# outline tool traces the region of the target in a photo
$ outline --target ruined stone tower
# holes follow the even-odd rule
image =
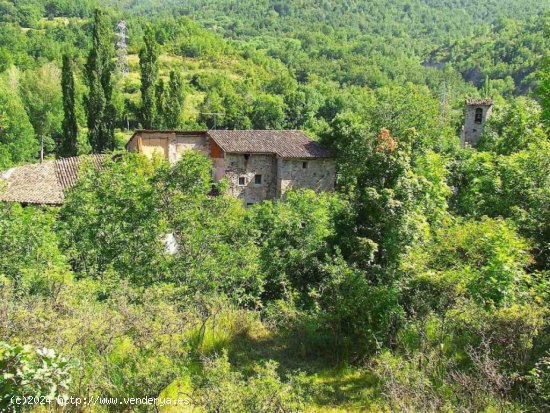
[[[490,116],[492,111],[493,103],[492,99],[467,99],[465,103],[465,118],[461,136],[461,141],[462,145],[476,146],[483,132],[487,120]]]

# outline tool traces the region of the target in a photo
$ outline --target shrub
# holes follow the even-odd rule
[[[304,407],[304,380],[303,375],[291,376],[284,382],[276,372],[278,366],[276,362],[270,361],[255,366],[253,374],[249,377],[245,377],[242,373],[232,371],[227,355],[225,351],[219,358],[205,360],[203,373],[196,378],[194,387],[189,397],[193,406],[209,412],[239,412],[276,413],[301,411]]]
[[[55,296],[60,286],[72,278],[67,259],[60,250],[58,237],[54,231],[56,209],[44,210],[32,207],[24,208],[17,204],[5,204],[0,206],[0,243],[2,251],[0,255],[0,277],[4,276],[10,280],[17,289],[19,293],[42,294]]]
[[[550,409],[550,354],[539,360],[534,368],[530,372],[528,378],[530,383],[533,385],[538,403],[542,409]]]
[[[43,348],[35,349],[28,345],[12,345],[0,341],[0,409],[19,411],[23,407],[11,399],[15,397],[23,398],[28,396],[35,397],[43,397],[51,399],[66,396],[71,379],[70,371],[73,366],[71,362],[51,349]]]

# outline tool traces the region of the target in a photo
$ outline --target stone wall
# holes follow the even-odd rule
[[[333,159],[278,159],[278,175],[279,179],[277,191],[278,196],[282,196],[287,190],[294,189],[309,188],[318,192],[323,191],[333,191],[335,182],[335,164]]]
[[[204,134],[195,134],[197,135],[176,133],[174,137],[170,142],[168,159],[170,163],[176,163],[181,157],[184,152],[192,150],[197,151],[209,156],[209,147],[207,139]]]
[[[132,139],[128,145],[127,149],[130,151],[135,151],[143,154],[150,158],[151,158],[156,154],[168,159],[169,147],[169,142],[175,139],[175,133],[152,132],[147,134],[144,136],[139,134]]]
[[[490,116],[492,112],[492,106],[486,105],[466,105],[465,112],[465,119],[463,128],[462,132],[461,141],[463,145],[467,144],[471,146],[475,146],[479,140],[482,134],[487,120]],[[482,120],[481,124],[475,123],[475,114],[477,108],[481,108],[483,111],[482,116]]]
[[[266,199],[270,199],[275,198],[277,186],[277,164],[275,155],[250,154],[247,160],[244,154],[225,154],[224,162],[225,168],[224,176],[227,180],[229,185],[228,192],[231,195],[243,200],[243,203],[248,204],[260,202]],[[255,175],[262,175],[262,184],[255,184]],[[244,185],[239,185],[239,178],[244,177]]]
[[[199,151],[209,157],[209,148],[208,141],[205,135],[199,133],[193,134],[169,132],[148,132],[144,134],[138,133],[138,135],[128,143],[127,148],[129,151],[133,151],[141,153],[151,158],[156,153],[162,156],[171,163],[176,163],[181,157],[184,152],[191,150]]]

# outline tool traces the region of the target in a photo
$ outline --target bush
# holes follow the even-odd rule
[[[325,349],[340,360],[351,360],[370,355],[392,343],[403,318],[403,310],[399,303],[397,289],[390,286],[372,285],[363,273],[348,268],[343,260],[336,258],[334,263],[322,265],[323,279],[318,288],[312,288],[311,294],[316,300],[316,309],[315,314],[317,325],[316,335],[326,336],[329,342],[325,343]]]
[[[500,362],[509,373],[524,373],[529,363],[534,341],[541,331],[544,324],[545,317],[548,313],[547,309],[533,304],[525,305],[517,305],[496,309],[485,310],[480,308],[472,303],[468,303],[451,309],[447,314],[449,332],[454,344],[454,349],[460,354],[466,353],[472,348],[478,348],[482,345],[487,345],[490,349],[491,356]]]
[[[61,285],[72,278],[67,258],[59,249],[59,239],[54,231],[56,209],[47,210],[31,207],[24,208],[17,204],[0,204],[0,243],[2,251],[0,255],[0,277],[6,277],[17,289],[20,294],[39,294],[50,295],[54,298]]]
[[[528,299],[528,289],[532,278],[526,270],[532,260],[528,250],[529,243],[517,233],[514,225],[504,220],[485,217],[479,221],[473,220],[458,220],[450,226],[443,227],[436,232],[432,241],[427,244],[420,244],[410,249],[403,269],[412,277],[404,283],[406,288],[416,291],[417,297],[424,296],[424,300],[414,302],[413,306],[418,307],[425,304],[426,298],[434,304],[433,309],[438,311],[464,295],[487,307],[508,305]],[[435,289],[436,295],[429,291]]]
[[[550,409],[550,355],[547,355],[539,360],[534,368],[530,372],[528,377],[535,390],[535,395],[539,404],[542,409]]]
[[[301,411],[304,407],[304,380],[303,375],[292,376],[283,381],[276,372],[278,366],[276,362],[270,361],[255,366],[253,373],[250,377],[246,377],[241,373],[232,371],[228,358],[227,353],[223,353],[219,358],[205,360],[203,373],[196,377],[195,384],[189,397],[193,406],[206,411],[222,413],[227,412],[240,412],[277,413]]]
[[[59,355],[53,350],[45,348],[35,349],[28,345],[13,345],[0,341],[0,409],[19,411],[23,407],[11,399],[15,397],[23,398],[28,396],[35,397],[42,397],[53,399],[66,396],[71,380],[70,370],[74,366],[70,361]]]

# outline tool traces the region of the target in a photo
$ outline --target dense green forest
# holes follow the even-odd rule
[[[0,0],[0,170],[38,161],[42,145],[46,159],[94,153],[113,153],[100,172],[89,165],[62,207],[37,207],[0,202],[0,411],[47,411],[48,405],[16,404],[14,397],[184,398],[185,405],[67,404],[65,411],[258,412],[328,411],[413,412],[544,412],[550,409],[550,27],[549,0],[386,0],[364,1],[203,0],[137,1]],[[122,151],[128,138],[136,127],[155,129],[302,129],[331,149],[337,157],[336,192],[292,191],[283,198],[244,208],[239,200],[223,195],[210,197],[213,185],[223,194],[225,182],[212,183],[211,162],[199,153],[189,152],[175,165]],[[464,99],[472,97],[493,98],[496,107],[476,148],[460,146]],[[127,50],[121,49],[118,24],[124,19],[127,29]],[[166,251],[166,234],[177,240],[177,253]]]

